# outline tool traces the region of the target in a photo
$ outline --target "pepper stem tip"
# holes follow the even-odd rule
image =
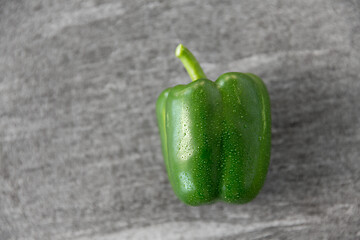
[[[175,53],[176,57],[180,58],[179,57],[183,54],[181,53],[185,50],[183,49],[187,49],[183,46],[185,45],[179,44],[178,45],[176,48]]]

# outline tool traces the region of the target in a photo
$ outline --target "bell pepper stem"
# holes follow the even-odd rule
[[[204,78],[207,78],[202,69],[199,63],[194,56],[184,45],[180,44],[179,44],[176,49],[175,54],[181,61],[183,64],[189,75],[193,82],[194,81]]]

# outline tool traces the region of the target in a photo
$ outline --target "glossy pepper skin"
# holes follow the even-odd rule
[[[217,200],[221,200],[230,203],[242,204],[250,201],[256,197],[264,183],[268,169],[271,146],[271,117],[269,96],[266,88],[262,80],[253,74],[233,72],[223,74],[214,82],[207,79],[200,66],[190,51],[180,44],[176,50],[176,54],[183,63],[193,81],[186,85],[180,85],[164,90],[160,95],[156,104],[156,109],[162,144],[162,150],[169,179],[175,194],[185,203],[192,206],[211,203]]]

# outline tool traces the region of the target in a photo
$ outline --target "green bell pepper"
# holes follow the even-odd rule
[[[156,104],[156,111],[162,143],[162,150],[169,179],[175,194],[186,204],[195,206],[220,200],[230,203],[242,204],[250,201],[256,197],[264,183],[269,165],[271,145],[271,117],[269,96],[266,87],[261,79],[256,75],[249,73],[230,72],[221,75],[215,82],[208,80],[196,59],[189,50],[180,44],[176,49],[176,56],[181,60],[193,82],[186,85],[180,85],[164,90],[160,95]]]

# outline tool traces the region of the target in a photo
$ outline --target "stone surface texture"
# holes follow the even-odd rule
[[[312,0],[290,1],[286,0],[162,1],[135,0],[131,1],[101,0],[90,1],[0,0],[0,240],[35,239],[113,240],[118,239],[349,239],[360,239],[360,2],[356,0]],[[186,206],[175,197],[169,184],[161,152],[154,105],[162,89],[190,81],[180,62],[174,55],[175,46],[181,42],[193,51],[211,80],[228,71],[252,72],[262,77],[267,85],[272,102],[272,154],[268,177],[263,189],[255,200],[245,205],[230,205],[223,203],[197,207]]]

